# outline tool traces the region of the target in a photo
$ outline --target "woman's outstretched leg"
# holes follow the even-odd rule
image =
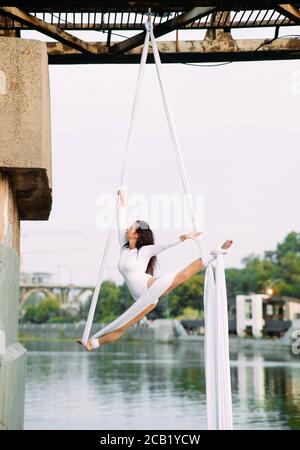
[[[179,272],[176,275],[172,283],[169,287],[159,298],[160,298],[166,295],[174,289],[181,284],[185,282],[197,273],[202,271],[205,267],[205,265],[200,257],[191,263]],[[221,248],[225,250],[229,248],[232,244],[232,240],[228,240],[226,241],[225,241]]]
[[[205,265],[201,259],[202,258],[198,258],[176,274],[172,283],[169,287],[159,298],[160,299],[174,289],[179,285],[183,283],[192,277],[192,276],[201,271],[205,268]],[[155,303],[150,305],[143,311],[137,316],[130,321],[122,327],[117,330],[108,333],[98,338],[100,345],[101,345],[113,342],[119,339],[124,332],[134,324],[139,321],[153,309],[158,305]],[[232,244],[232,241],[228,240],[224,242],[221,248],[225,250],[229,248]],[[148,281],[147,287],[149,288],[153,282],[157,279],[153,277],[153,278]],[[87,350],[92,350],[90,339],[86,346]],[[76,342],[82,343],[80,339]]]
[[[112,332],[109,332],[99,338],[98,338],[100,345],[111,343],[119,339],[126,330],[139,321],[153,309],[157,306],[157,303],[153,303],[155,304],[150,304],[147,308],[134,318],[123,326]],[[91,340],[88,340],[86,347],[88,351],[92,350]],[[77,342],[82,344],[81,338],[77,340]]]
[[[110,332],[99,338],[99,341],[100,345],[110,343],[115,341],[119,339],[120,337],[126,330],[139,321],[147,314],[158,305],[155,302],[154,304],[150,304],[147,308],[134,318],[123,326],[121,327],[117,330],[113,332]]]

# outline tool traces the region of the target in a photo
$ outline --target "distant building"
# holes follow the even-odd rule
[[[293,322],[300,319],[300,299],[285,296],[279,297],[271,296],[263,294],[252,294],[248,295],[236,295],[236,327],[237,335],[242,337],[247,336],[261,337],[266,336],[271,336],[282,337],[287,330],[292,326]]]
[[[21,272],[20,275],[20,284],[24,286],[25,285],[45,285],[49,286],[49,285],[53,284],[53,273],[45,272]]]
[[[181,320],[180,322],[183,326],[189,335],[193,335],[204,334],[204,320],[197,319],[189,320],[185,319],[187,320]]]

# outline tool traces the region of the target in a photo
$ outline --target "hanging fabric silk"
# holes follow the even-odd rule
[[[232,406],[229,355],[228,328],[227,297],[223,256],[220,252],[216,257],[215,270],[213,270],[212,263],[208,265],[205,274],[204,304],[205,322],[205,335],[204,346],[207,416],[207,429],[232,429]],[[121,175],[120,188],[123,189],[133,127],[137,108],[139,102],[143,77],[149,45],[150,38],[162,97],[167,120],[182,183],[193,225],[193,231],[200,230],[197,220],[192,200],[192,195],[184,164],[183,155],[176,132],[172,113],[169,104],[163,79],[162,66],[153,31],[152,23],[149,19],[145,25],[146,31],[130,123],[126,145],[124,162]],[[113,214],[112,222],[105,246],[95,289],[93,295],[87,320],[82,339],[85,345],[89,339],[96,338],[117,330],[128,323],[151,305],[156,304],[160,296],[172,283],[175,276],[181,268],[177,268],[162,275],[120,316],[91,337],[90,334],[94,315],[103,279],[104,270],[109,252],[113,233],[113,229],[117,216],[119,198],[117,196]],[[206,259],[201,239],[194,240],[199,250],[199,255],[205,263]]]

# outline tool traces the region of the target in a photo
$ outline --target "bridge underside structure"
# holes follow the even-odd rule
[[[33,294],[44,294],[46,297],[56,299],[59,301],[61,307],[65,307],[70,306],[78,307],[82,299],[88,295],[93,293],[94,287],[86,286],[79,286],[71,285],[67,286],[59,285],[20,285],[20,302],[19,306],[21,311],[28,300]]]
[[[0,1],[0,35],[20,37],[26,37],[26,31],[35,30],[51,38],[47,44],[49,64],[99,64],[138,63],[144,38],[144,26],[150,6],[155,36],[159,39],[158,44],[162,61],[166,63],[191,63],[296,59],[300,58],[300,2],[285,4],[267,0],[263,1],[207,1],[172,0],[164,2],[96,0],[75,1],[67,0],[56,1],[48,0]],[[254,37],[263,35],[262,30],[268,31],[268,38]],[[92,31],[92,35],[94,40],[89,40],[88,31]],[[153,63],[153,58],[151,53],[148,58],[148,62]],[[235,36],[241,32],[242,38]]]

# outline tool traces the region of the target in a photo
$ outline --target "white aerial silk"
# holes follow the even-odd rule
[[[215,266],[215,274],[211,263],[206,269],[204,285],[204,302],[205,324],[204,354],[205,362],[206,397],[207,413],[207,429],[213,430],[228,430],[233,428],[230,372],[229,353],[228,318],[226,284],[223,257],[220,253],[217,256]]]
[[[155,280],[152,284],[123,314],[92,336],[94,338],[102,336],[110,332],[114,331],[128,323],[131,320],[136,317],[152,304],[157,304],[158,300],[160,296],[172,283],[174,278],[178,272],[182,268],[177,268],[162,275]]]
[[[223,255],[218,253],[216,259],[215,274],[211,263],[207,266],[205,277],[204,301],[205,323],[205,369],[207,416],[207,429],[232,429],[232,406],[229,355],[227,300]],[[111,225],[105,246],[100,267],[96,286],[94,292],[82,340],[85,345],[88,340],[102,336],[127,324],[151,305],[156,304],[160,296],[172,283],[175,276],[181,268],[177,268],[162,275],[119,317],[90,337],[92,323],[103,279],[104,270],[108,256],[117,215],[119,197],[117,196]],[[146,32],[137,82],[125,152],[125,157],[121,175],[120,190],[123,188],[133,126],[140,95],[144,70],[148,53],[149,39],[151,39],[152,46],[162,98],[178,167],[192,220],[194,231],[199,230],[193,205],[191,191],[185,169],[182,152],[176,132],[172,115],[169,105],[163,80],[162,67],[154,35],[151,20],[145,24]],[[205,264],[209,262],[204,253],[201,239],[196,239],[195,242],[199,250],[199,255]]]

